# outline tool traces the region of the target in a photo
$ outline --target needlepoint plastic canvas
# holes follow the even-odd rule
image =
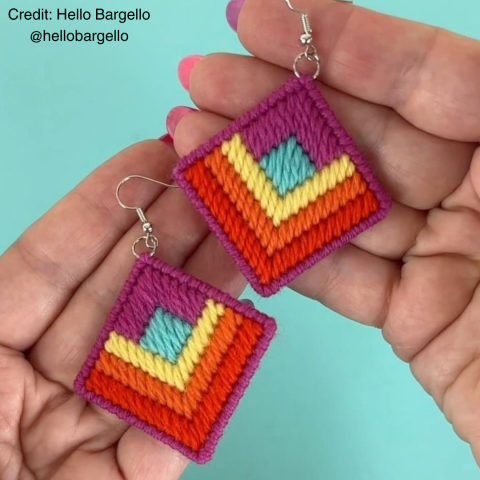
[[[75,391],[90,402],[98,405],[183,453],[187,457],[199,463],[210,461],[224,428],[235,409],[272,338],[276,328],[274,320],[252,308],[156,259],[146,254],[138,259],[120,296],[75,382]]]
[[[215,232],[255,290],[263,296],[272,295],[314,264],[384,218],[391,205],[391,200],[375,178],[372,171],[310,77],[291,78],[283,87],[202,146],[180,161],[174,173],[175,179]]]

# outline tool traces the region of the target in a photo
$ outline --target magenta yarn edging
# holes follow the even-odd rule
[[[392,205],[391,199],[375,177],[370,167],[356,147],[353,140],[338,119],[317,87],[315,81],[309,76],[291,77],[281,88],[265,99],[258,105],[235,121],[214,137],[181,160],[174,170],[174,177],[177,183],[185,192],[187,196],[194,205],[202,214],[213,231],[221,241],[227,251],[233,258],[253,288],[262,296],[268,297],[276,293],[302,273],[333,252],[349,243],[352,239],[371,227],[385,218]],[[262,121],[257,119],[292,89],[305,88],[314,104],[327,124],[333,131],[344,151],[348,154],[367,183],[370,190],[374,192],[380,205],[379,210],[336,239],[293,267],[269,284],[265,285],[260,282],[255,271],[247,262],[234,243],[228,237],[222,227],[211,213],[188,180],[184,176],[185,171],[197,161],[203,158],[224,142],[243,129],[253,121]]]
[[[269,154],[283,142],[287,141],[293,134],[296,138],[298,143],[318,170],[327,165],[344,153],[342,146],[331,122],[332,111],[326,103],[322,106],[327,111],[322,111],[316,103],[312,101],[311,94],[307,87],[312,84],[315,90],[316,88],[312,77],[303,77],[299,79],[292,77],[283,88],[268,98],[268,102],[258,111],[254,112],[253,119],[242,128],[240,135],[244,144],[254,157],[257,162],[261,162],[263,156]],[[304,100],[310,102],[305,110]]]
[[[238,404],[243,396],[269,345],[276,332],[276,324],[274,320],[254,308],[235,299],[229,295],[157,259],[144,254],[136,262],[126,282],[118,299],[74,383],[74,390],[80,396],[114,414],[131,425],[136,427],[180,452],[188,458],[198,463],[206,463],[212,458],[219,440]],[[250,319],[255,320],[263,326],[263,333],[257,343],[253,353],[248,360],[241,374],[221,412],[211,429],[207,440],[199,451],[195,451],[153,426],[139,419],[129,412],[98,395],[87,390],[85,384],[102,350],[110,332],[114,329],[118,316],[123,309],[125,304],[136,294],[135,290],[139,277],[146,268],[151,268],[159,273],[170,277],[188,286],[192,290],[220,302],[235,311]]]
[[[185,291],[185,287],[179,280],[162,277],[156,282],[152,280],[152,269],[143,269],[141,273],[135,277],[135,287],[138,294],[133,313],[131,304],[123,302],[122,307],[118,314],[115,326],[115,331],[138,343],[154,313],[156,309],[160,308],[192,325],[196,324],[200,315],[204,308],[206,297],[198,294],[193,295],[189,294],[190,290]]]
[[[330,127],[331,127],[344,150],[350,157],[362,175],[371,190],[376,193],[377,199],[381,206],[380,211],[385,209],[385,216],[392,205],[392,200],[376,178],[371,168],[357,148],[352,138],[336,116],[324,97],[318,89],[311,77],[301,77],[300,81],[302,81],[312,100],[318,108],[320,113]],[[325,112],[328,112],[328,117]]]

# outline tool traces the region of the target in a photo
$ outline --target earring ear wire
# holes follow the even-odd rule
[[[116,194],[117,201],[120,207],[127,210],[135,210],[142,224],[142,229],[144,234],[136,239],[132,246],[132,252],[135,257],[139,259],[140,255],[137,251],[137,247],[140,242],[144,241],[145,246],[150,252],[150,256],[154,257],[159,244],[159,240],[153,233],[153,224],[148,220],[144,211],[141,207],[135,206],[129,206],[122,202],[120,195],[121,188],[128,182],[133,179],[140,179],[164,186],[168,188],[179,188],[178,186],[169,184],[141,175],[131,175],[126,177],[117,185]]]
[[[316,48],[313,42],[313,30],[310,22],[309,15],[305,12],[293,6],[291,0],[284,0],[290,10],[300,15],[304,32],[300,37],[300,44],[305,47],[305,51],[300,53],[294,60],[293,69],[296,76],[300,78],[301,74],[299,70],[299,65],[302,60],[306,60],[314,63],[316,67],[313,77],[314,81],[319,77],[321,68],[321,62]],[[340,3],[354,4],[353,0],[333,0]]]
[[[139,179],[147,181],[158,184],[164,186],[168,188],[180,188],[176,185],[172,185],[145,176],[139,175],[131,175],[124,178],[118,185],[116,189],[116,197],[119,204],[122,208],[129,210],[136,210],[140,207],[133,206],[129,206],[123,203],[120,197],[120,193],[122,186],[128,182],[133,179]]]

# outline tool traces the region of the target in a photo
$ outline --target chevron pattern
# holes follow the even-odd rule
[[[319,260],[347,243],[355,236],[384,218],[391,205],[391,201],[373,176],[372,172],[310,78],[292,79],[281,89],[180,162],[175,172],[175,178],[221,240],[257,292],[265,296],[271,295]]]
[[[91,354],[75,383],[77,393],[179,450],[188,457],[200,463],[208,461],[234,408],[243,394],[255,370],[275,331],[274,321],[251,308],[147,255],[139,259]],[[146,290],[150,304],[145,305]]]

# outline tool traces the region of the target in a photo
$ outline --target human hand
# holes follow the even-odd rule
[[[478,386],[480,375],[480,329],[478,321],[480,313],[480,151],[480,43],[436,28],[401,20],[328,0],[303,0],[300,7],[310,15],[316,45],[322,60],[322,91],[394,199],[394,207],[386,220],[355,239],[352,244],[328,257],[296,280],[292,288],[359,322],[382,328],[385,337],[399,357],[410,363],[413,373],[435,400],[460,436],[471,444],[476,460],[480,463],[480,396]],[[300,51],[298,37],[301,32],[299,18],[276,0],[246,0],[238,18],[239,39],[256,58],[231,55],[212,55],[197,62],[189,79],[189,89],[194,101],[202,111],[184,116],[174,129],[175,145],[181,156],[185,155],[283,84],[291,72],[293,60]]]
[[[188,464],[181,455],[138,430],[73,394],[73,382],[108,315],[133,264],[131,245],[141,231],[135,213],[120,209],[115,198],[115,186],[126,176],[135,173],[167,182],[177,158],[172,149],[159,141],[148,141],[127,149],[102,166],[25,233],[0,259],[0,476],[1,480],[56,479],[176,480]],[[236,296],[245,288],[245,282],[224,250],[180,190],[157,187],[148,182],[137,185],[133,183],[121,192],[126,202],[144,207],[160,241],[156,256]]]

